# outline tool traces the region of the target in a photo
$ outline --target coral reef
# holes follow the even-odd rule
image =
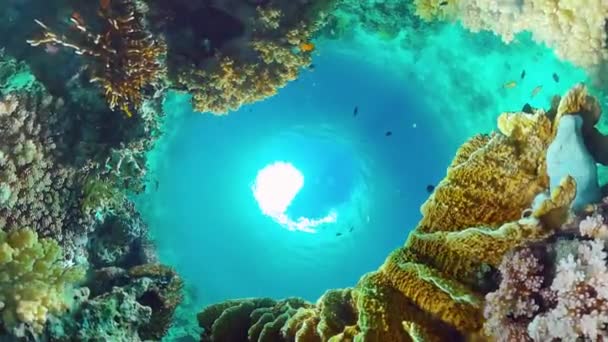
[[[484,328],[488,336],[503,340],[533,341],[560,340],[601,340],[608,336],[606,329],[608,304],[606,285],[608,278],[608,269],[606,248],[608,199],[604,199],[602,202],[588,206],[585,210],[565,224],[556,236],[542,244],[535,244],[524,247],[505,256],[500,268],[502,279],[499,290],[487,295],[485,314],[487,318]]]
[[[245,104],[260,100],[275,94],[277,90],[296,78],[301,68],[308,66],[311,62],[310,40],[322,24],[335,0],[319,0],[303,2],[283,1],[268,1],[257,3],[238,1],[213,1],[211,5],[181,1],[151,0],[149,4],[149,18],[155,29],[166,37],[168,46],[167,59],[170,80],[173,86],[191,92],[193,105],[196,111],[224,114]]]
[[[5,330],[11,331],[18,336],[20,329],[31,329],[33,333],[40,333],[43,328],[49,314],[58,314],[66,310],[68,306],[65,297],[72,285],[84,278],[84,270],[78,267],[67,267],[62,264],[61,249],[55,240],[49,239],[39,239],[37,234],[33,231],[28,229],[21,229],[10,233],[0,232],[0,304],[1,324]]]
[[[534,40],[547,45],[554,50],[557,56],[589,70],[603,82],[608,61],[608,51],[606,47],[607,31],[605,23],[608,16],[608,8],[602,0],[594,0],[585,2],[575,1],[536,1],[532,0],[516,1],[502,1],[476,0],[458,1],[416,0],[417,14],[425,20],[458,20],[467,28],[474,32],[488,30],[495,33],[508,43],[516,39],[517,34],[524,31],[531,32]]]
[[[0,228],[7,231],[24,227],[30,227],[43,236],[50,236],[61,242],[68,256],[72,256],[79,247],[71,246],[86,233],[89,220],[79,212],[79,189],[75,167],[62,162],[63,130],[61,119],[65,109],[63,100],[49,95],[33,77],[25,65],[6,56],[0,55],[2,71],[0,101],[0,188]]]
[[[573,201],[583,194],[578,189],[574,178],[567,175],[556,185],[550,186],[549,177],[557,172],[554,165],[549,168],[546,160],[549,147],[560,133],[559,122],[567,115],[589,116],[590,101],[583,86],[577,86],[563,98],[554,113],[535,110],[531,113],[503,113],[498,119],[498,132],[473,137],[458,150],[444,178],[421,208],[423,218],[409,236],[404,246],[392,252],[378,270],[364,275],[356,286],[343,292],[328,292],[314,306],[306,305],[298,310],[285,312],[289,318],[278,320],[274,314],[264,319],[254,313],[256,309],[268,311],[268,306],[275,308],[276,303],[261,299],[231,301],[209,307],[199,315],[204,340],[215,341],[229,340],[225,326],[240,326],[235,331],[252,341],[265,340],[254,334],[261,325],[275,331],[280,324],[280,335],[274,335],[277,341],[322,341],[331,340],[399,341],[420,340],[439,341],[481,337],[484,317],[488,318],[485,332],[497,331],[506,318],[492,315],[484,305],[484,296],[495,288],[497,271],[501,270],[508,283],[502,283],[497,293],[488,297],[488,303],[499,303],[501,312],[512,311],[526,318],[530,310],[537,310],[531,293],[538,290],[542,270],[531,250],[516,250],[533,242],[538,243],[556,234],[568,220]],[[509,284],[523,288],[526,295],[516,302],[501,303],[500,296],[510,295]],[[502,260],[506,254],[512,260],[528,260],[527,264],[511,267]],[[523,334],[514,325],[509,331],[514,338]]]
[[[59,35],[51,31],[45,24],[38,20],[35,21],[44,30],[42,37],[28,40],[29,44],[33,46],[52,46],[57,45],[72,49],[79,55],[85,56],[91,59],[89,66],[91,74],[90,82],[99,82],[103,90],[110,109],[119,109],[131,117],[133,110],[138,111],[142,103],[142,92],[159,80],[163,73],[163,65],[158,60],[165,54],[166,49],[163,43],[156,40],[144,29],[141,16],[136,10],[135,5],[129,0],[119,0],[100,5],[99,13],[104,25],[99,34],[92,33],[80,16],[72,16],[70,20],[78,37],[69,38],[64,35]]]
[[[19,264],[3,258],[8,268],[3,281],[20,282],[20,275],[26,285],[16,284],[13,294],[2,292],[2,326],[0,339],[50,340],[95,340],[97,332],[106,340],[161,339],[169,327],[176,307],[181,300],[181,279],[171,270],[159,265],[144,266],[156,262],[154,249],[147,235],[148,227],[144,224],[127,195],[143,191],[146,177],[145,155],[158,135],[159,115],[164,94],[143,97],[136,117],[128,118],[120,113],[112,113],[96,89],[85,84],[79,75],[53,95],[32,73],[27,65],[1,53],[0,58],[0,215],[0,233],[20,234],[22,228],[27,226],[33,236],[52,237],[55,244],[41,238],[15,260]],[[63,280],[67,288],[72,275],[81,275],[84,268],[93,276],[83,281],[92,291],[89,299],[84,288],[62,305],[57,298]],[[23,271],[17,275],[10,275],[21,263],[40,272],[50,269],[50,276],[37,275]],[[3,247],[2,255],[8,258],[13,251]],[[16,301],[27,296],[35,296],[19,305]],[[108,283],[120,287],[114,290]],[[39,290],[47,292],[38,296]],[[57,252],[60,245],[63,253]]]
[[[127,270],[116,268],[99,270],[97,276],[92,279],[92,285],[96,285],[95,290],[90,292],[91,298],[81,299],[81,304],[67,316],[51,320],[46,330],[46,335],[55,341],[71,341],[75,338],[81,341],[133,341],[160,340],[171,324],[171,318],[175,309],[181,301],[181,294],[182,280],[174,271],[164,266],[156,264],[143,264]]]

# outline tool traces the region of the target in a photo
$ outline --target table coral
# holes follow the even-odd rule
[[[607,30],[605,23],[608,17],[608,7],[603,0],[580,1],[572,0],[546,1],[527,0],[519,1],[511,0],[507,1],[475,0],[446,1],[447,6],[437,6],[438,0],[416,0],[417,14],[426,20],[460,20],[465,27],[474,32],[485,30],[491,31],[502,37],[505,42],[511,42],[519,32],[527,31],[532,33],[533,39],[548,46],[554,50],[557,56],[589,70],[602,81],[608,64],[608,49],[606,48]],[[449,10],[449,15],[445,14]]]
[[[29,325],[35,333],[41,333],[49,314],[62,314],[68,307],[65,296],[72,285],[84,278],[84,270],[77,267],[66,267],[62,263],[62,252],[57,242],[51,239],[39,239],[37,234],[33,231],[28,229],[21,229],[10,233],[0,232],[0,311],[4,328],[10,331],[18,328],[23,324]]]
[[[552,120],[541,109],[531,113],[503,113],[498,120],[499,132],[473,137],[458,150],[444,180],[439,183],[434,193],[422,206],[423,218],[409,236],[404,246],[392,252],[377,271],[365,274],[354,288],[324,295],[313,307],[308,306],[293,312],[283,324],[279,341],[330,341],[334,340],[399,341],[421,340],[438,341],[482,337],[484,297],[494,286],[494,275],[509,251],[534,241],[540,241],[556,233],[568,219],[571,206],[578,192],[574,178],[567,176],[546,195],[549,190],[546,157],[548,147],[554,138],[559,115]],[[238,319],[241,332],[257,323],[252,318],[254,300],[215,305],[203,311],[201,323],[208,341],[221,341],[223,336],[217,328]],[[566,96],[562,107],[566,108],[570,97]],[[233,309],[250,302],[246,308]]]

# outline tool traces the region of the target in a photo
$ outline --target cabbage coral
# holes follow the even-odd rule
[[[7,233],[0,231],[0,311],[4,327],[8,329],[18,328],[19,324],[29,324],[36,333],[41,332],[49,314],[59,314],[67,308],[67,304],[64,298],[64,294],[69,287],[84,277],[84,270],[77,267],[65,267],[61,264],[62,252],[56,241],[47,238],[39,239],[37,234],[33,230],[25,229]]]

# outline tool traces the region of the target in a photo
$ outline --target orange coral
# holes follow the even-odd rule
[[[150,85],[159,80],[164,73],[164,67],[158,60],[167,52],[164,44],[152,38],[140,22],[141,18],[129,0],[113,1],[112,5],[102,6],[99,12],[103,22],[102,32],[98,34],[92,34],[79,17],[72,17],[71,21],[79,37],[70,38],[53,33],[46,25],[36,19],[36,23],[44,29],[42,37],[37,39],[28,40],[29,45],[36,46],[47,44],[57,44],[74,50],[77,54],[89,57],[92,61],[90,65],[92,74],[90,82],[99,82],[103,90],[109,107],[113,110],[118,109],[132,117],[132,110],[138,110],[142,102],[142,93],[145,87]]]

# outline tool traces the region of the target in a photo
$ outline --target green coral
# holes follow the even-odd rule
[[[0,312],[3,326],[9,330],[17,327],[23,323],[30,325],[35,333],[41,332],[46,322],[48,314],[58,314],[67,309],[67,303],[64,296],[65,292],[76,282],[84,278],[84,269],[77,267],[65,267],[61,263],[62,251],[56,240],[45,238],[39,239],[37,233],[28,229],[24,229],[7,233],[0,230]]]

